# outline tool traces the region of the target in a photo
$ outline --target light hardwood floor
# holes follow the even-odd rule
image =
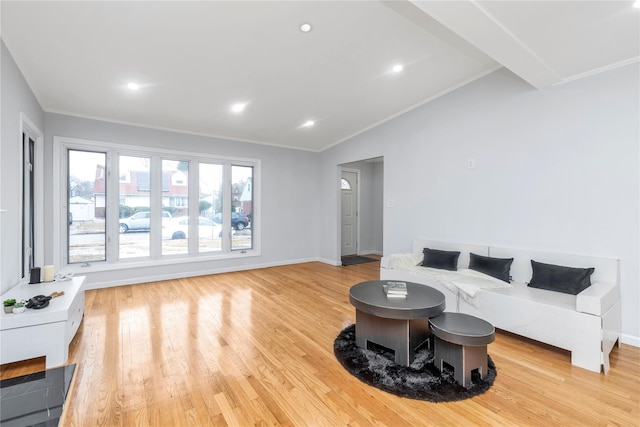
[[[395,426],[503,425],[622,426],[640,425],[640,349],[625,344],[613,350],[609,375],[601,375],[570,365],[570,353],[499,331],[488,350],[499,370],[494,385],[487,393],[462,402],[436,404],[396,397],[361,383],[344,370],[333,356],[333,340],[341,329],[354,322],[355,312],[348,300],[348,288],[362,280],[378,279],[379,262],[335,268],[319,262],[87,291],[85,317],[78,334],[72,342],[69,363],[77,363],[76,374],[61,426],[143,425],[162,426],[196,425]],[[2,366],[2,379],[45,368],[43,358]]]

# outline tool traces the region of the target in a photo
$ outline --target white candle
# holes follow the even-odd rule
[[[54,280],[54,266],[52,265],[47,265],[43,267],[43,282],[50,282]]]

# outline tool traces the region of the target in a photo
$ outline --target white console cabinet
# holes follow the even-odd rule
[[[50,295],[54,292],[64,291],[64,295],[51,299],[49,305],[42,309],[27,309],[24,313],[13,314],[0,313],[0,364],[9,363],[38,357],[46,356],[46,368],[50,368],[63,365],[67,362],[69,345],[75,335],[82,320],[84,309],[84,275],[68,281],[34,284],[19,284],[0,296],[0,302],[7,299],[26,300],[37,295]]]

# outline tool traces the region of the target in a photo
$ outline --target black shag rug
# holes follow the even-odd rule
[[[343,266],[347,266],[365,263],[378,261],[379,260],[363,256],[346,256],[341,258],[342,264]]]
[[[488,355],[488,376],[483,380],[475,370],[472,375],[472,385],[466,388],[457,383],[453,377],[453,371],[445,369],[442,373],[433,365],[433,351],[425,346],[417,350],[413,363],[407,367],[394,363],[394,352],[381,347],[376,347],[375,351],[360,348],[356,346],[355,337],[355,324],[343,329],[334,342],[334,354],[346,370],[365,383],[389,393],[403,397],[434,402],[447,402],[467,399],[485,392],[494,382],[496,375],[496,369],[492,359]]]

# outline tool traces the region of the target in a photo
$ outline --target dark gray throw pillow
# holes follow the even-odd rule
[[[532,278],[528,285],[531,287],[555,291],[574,295],[578,294],[591,285],[590,276],[594,273],[594,268],[577,268],[541,263],[531,260],[533,272]]]
[[[497,258],[484,256],[470,253],[470,259],[469,268],[483,273],[509,283],[510,279],[510,268],[514,258]]]
[[[424,256],[422,266],[435,268],[453,271],[457,271],[458,257],[459,259],[460,252],[456,251],[447,251],[424,248],[423,251]]]

